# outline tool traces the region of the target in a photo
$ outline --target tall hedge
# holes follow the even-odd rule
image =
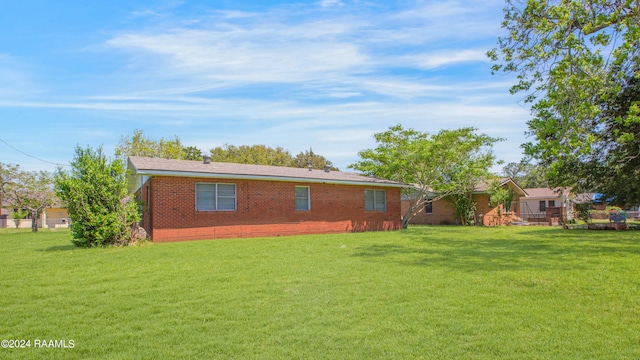
[[[128,194],[126,170],[122,160],[110,160],[102,152],[101,148],[94,150],[89,147],[85,149],[76,146],[75,156],[72,162],[70,171],[58,170],[55,175],[55,187],[57,196],[67,203],[71,222],[72,242],[78,247],[90,247],[127,244],[133,239],[132,230],[140,218],[137,205]]]

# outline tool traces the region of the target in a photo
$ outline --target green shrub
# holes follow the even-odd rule
[[[11,215],[11,216],[14,221],[16,229],[17,228],[19,227],[19,220],[24,219],[27,217],[28,213],[27,211],[20,209],[13,211]]]
[[[69,215],[71,219],[72,242],[79,247],[89,247],[128,244],[133,238],[133,229],[140,218],[137,205],[128,194],[126,171],[121,160],[110,161],[102,153],[101,149],[95,151],[90,148],[84,149],[77,147],[75,157],[71,164],[72,170],[66,173],[60,169],[56,172],[55,181],[56,193],[68,206]]]

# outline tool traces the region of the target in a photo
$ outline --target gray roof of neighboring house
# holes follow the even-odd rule
[[[529,194],[524,199],[548,199],[559,198],[564,197],[570,199],[574,203],[578,204],[592,202],[594,195],[593,193],[584,193],[572,194],[570,188],[529,188],[524,190]]]
[[[135,175],[193,177],[240,179],[275,181],[302,182],[359,185],[364,185],[386,187],[407,187],[406,184],[384,179],[364,175],[352,172],[328,171],[321,169],[294,168],[288,167],[212,162],[207,164],[202,161],[178,160],[132,156],[129,159],[129,166]]]
[[[528,195],[527,198],[555,198],[564,197],[568,196],[570,192],[570,188],[554,188],[556,189],[548,188],[527,188],[525,190]]]

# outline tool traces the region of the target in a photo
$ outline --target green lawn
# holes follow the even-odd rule
[[[154,244],[128,248],[76,249],[71,245],[69,231],[42,231],[36,234],[15,230],[0,230],[0,338],[31,340],[31,349],[0,349],[0,358],[115,358],[119,359],[224,358],[435,359],[640,359],[640,232],[590,231],[537,227],[476,228],[449,227],[412,227],[406,231]],[[35,340],[73,340],[73,348],[33,348]]]

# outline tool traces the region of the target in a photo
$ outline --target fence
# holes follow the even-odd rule
[[[609,221],[611,213],[609,211],[601,210],[593,210],[588,213],[590,214],[589,215],[591,220],[604,220]],[[625,211],[627,221],[640,221],[640,211]]]
[[[23,219],[15,220],[11,218],[5,217],[0,217],[0,228],[11,228],[30,229],[32,225],[32,219]],[[67,219],[47,219],[46,227],[50,229],[57,228],[65,228],[69,226],[69,223]],[[37,219],[37,224],[38,228],[43,228],[41,219]],[[17,226],[15,225],[17,221]]]
[[[4,217],[6,218],[0,218],[0,228],[11,228],[30,229],[32,225],[32,220],[30,219],[23,219],[15,220],[10,218]],[[41,219],[40,221],[39,219],[37,224],[40,229],[41,227]],[[16,227],[16,223],[17,221],[17,225]]]

